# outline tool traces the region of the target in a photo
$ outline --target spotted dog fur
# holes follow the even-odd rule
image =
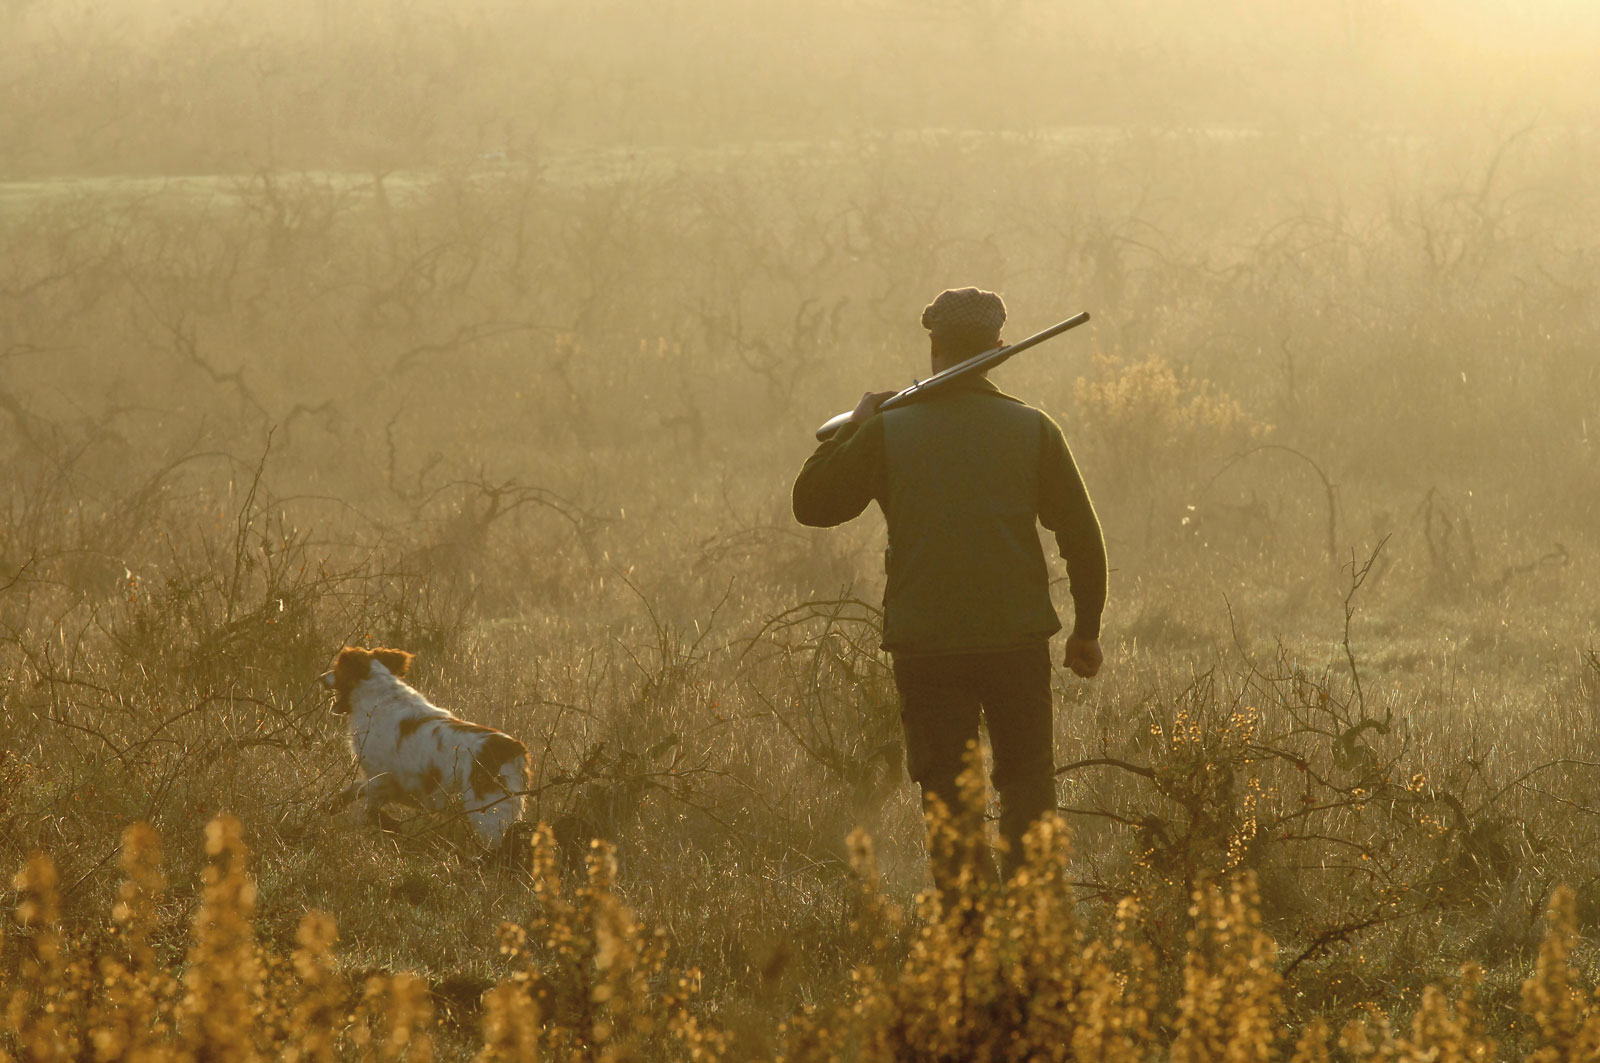
[[[484,844],[498,847],[513,824],[521,819],[532,772],[524,744],[493,728],[466,721],[435,705],[403,681],[414,655],[401,650],[346,647],[339,652],[332,669],[320,678],[335,694],[334,711],[348,718],[349,739],[363,776],[341,794],[340,806],[364,797],[369,818],[379,821],[383,804],[395,801],[430,810],[442,810],[460,804]]]

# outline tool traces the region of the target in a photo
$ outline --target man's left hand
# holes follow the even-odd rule
[[[1063,665],[1082,678],[1091,678],[1097,674],[1103,662],[1103,655],[1098,639],[1087,639],[1072,635],[1066,641]]]

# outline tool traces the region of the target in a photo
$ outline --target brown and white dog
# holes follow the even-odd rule
[[[334,712],[348,716],[350,743],[364,777],[341,793],[340,808],[359,796],[365,799],[368,816],[379,822],[384,803],[399,802],[430,810],[444,810],[459,803],[484,844],[497,847],[524,812],[524,794],[530,786],[531,771],[527,751],[521,742],[495,729],[463,720],[431,703],[403,680],[414,655],[394,648],[369,650],[347,646],[339,652],[332,670],[320,677],[323,684],[335,692]]]

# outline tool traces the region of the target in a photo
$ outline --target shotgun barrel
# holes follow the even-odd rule
[[[1016,354],[1087,322],[1090,317],[1088,311],[1080,313],[1014,344],[997,347],[973,356],[893,395],[880,404],[879,410],[887,410],[910,402],[921,396],[931,394],[968,375],[996,367]],[[819,440],[828,440],[851,418],[853,410],[834,416],[815,431]]]

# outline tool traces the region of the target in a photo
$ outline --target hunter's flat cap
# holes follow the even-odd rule
[[[933,334],[958,333],[989,335],[998,335],[1006,319],[1006,311],[1001,297],[995,293],[972,287],[944,291],[924,309],[921,320],[923,327]]]

